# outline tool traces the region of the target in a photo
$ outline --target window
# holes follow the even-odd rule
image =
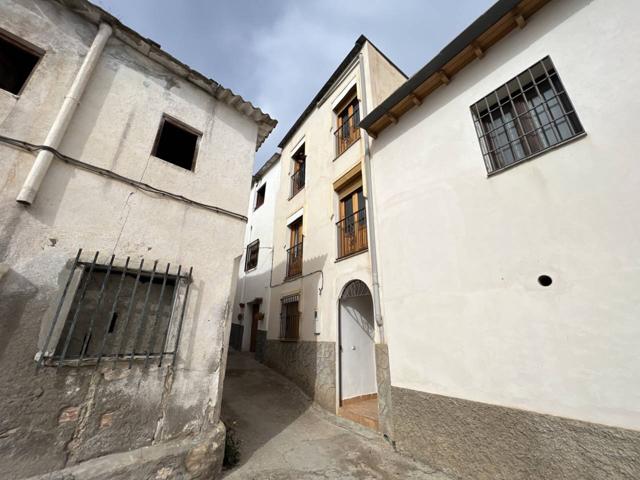
[[[191,271],[186,275],[181,266],[173,267],[168,264],[162,269],[156,260],[150,270],[146,269],[144,259],[134,266],[129,258],[118,267],[113,256],[108,263],[98,263],[98,252],[91,261],[81,261],[79,252],[76,260],[69,272],[43,345],[38,356],[38,363],[78,366],[90,364],[97,365],[102,361],[116,362],[123,361],[131,366],[134,361],[144,361],[145,368],[151,361],[161,367],[164,358],[171,355],[174,359],[179,342],[185,307],[191,281]]]
[[[258,209],[258,208],[264,204],[266,192],[266,183],[265,183],[257,190],[256,195],[254,210]]]
[[[0,33],[0,88],[16,95],[20,94],[29,77],[42,55],[36,48],[23,45],[8,35]]]
[[[303,221],[302,216],[289,225],[290,235],[290,247],[287,251],[287,268],[286,277],[289,278],[299,276],[302,272],[303,238],[302,231]]]
[[[354,86],[351,92],[346,95],[345,100],[341,102],[335,110],[337,118],[337,128],[335,132],[336,140],[336,156],[340,155],[345,151],[360,138],[359,119],[359,103],[356,90]]]
[[[245,271],[251,270],[257,267],[258,263],[259,247],[259,240],[256,240],[247,246],[246,250],[245,267]]]
[[[305,185],[305,170],[306,164],[305,145],[303,144],[295,153],[292,158],[293,162],[293,173],[291,177],[291,194],[290,198],[294,197],[297,193],[303,189]]]
[[[291,295],[281,298],[281,320],[280,339],[285,340],[297,340],[299,337],[299,322],[300,318],[299,309],[299,294]]]
[[[157,157],[187,170],[194,170],[198,141],[201,134],[190,128],[180,122],[165,115],[162,119],[152,154]]]
[[[584,130],[569,98],[550,58],[546,57],[475,104],[471,108],[478,137],[488,173],[492,173],[530,158],[553,147],[582,134]]]
[[[338,259],[367,249],[368,243],[365,202],[363,193],[361,177],[350,186],[339,193],[340,199],[340,219],[337,223],[338,247]]]

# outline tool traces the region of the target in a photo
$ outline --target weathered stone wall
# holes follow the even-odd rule
[[[332,342],[311,342],[305,341],[291,342],[276,340],[267,340],[264,363],[274,369],[295,383],[316,402],[325,409],[335,413],[336,409],[336,344]]]
[[[633,480],[640,478],[640,432],[515,409],[437,395],[391,386],[393,406],[394,438],[400,451],[462,478],[478,480],[547,480],[552,479],[575,480],[600,480],[604,479]]]
[[[188,439],[195,442],[218,429],[221,368],[235,258],[241,250],[245,222],[160,196],[149,194],[130,185],[83,170],[54,159],[33,205],[26,207],[15,202],[36,155],[0,143],[0,272],[0,399],[0,478],[21,479],[54,471],[83,468],[84,464],[125,452],[133,457],[143,449],[169,453],[168,445]],[[162,189],[242,214],[247,211],[250,174],[255,152],[257,124],[150,58],[124,44],[115,35],[110,38],[59,148],[66,155]],[[158,259],[160,267],[195,267],[174,370],[155,367],[144,369],[134,362],[134,368],[46,367],[36,374],[34,360],[44,320],[65,280],[64,268],[82,247],[85,262],[100,250],[99,263],[106,263],[112,253],[120,263],[129,256],[136,266],[142,257],[149,268]],[[96,26],[55,2],[39,0],[7,0],[0,3],[0,27],[45,51],[19,98],[0,90],[0,134],[37,144],[42,144],[95,34]],[[195,171],[185,170],[150,155],[162,114],[175,116],[201,132]],[[195,470],[215,469],[216,455],[205,455],[202,461],[211,464]],[[183,478],[167,473],[165,478]]]
[[[392,397],[391,394],[391,381],[389,363],[389,356],[387,344],[383,344],[375,343],[375,350],[376,374],[378,398],[378,419],[380,431],[389,438],[393,439]]]

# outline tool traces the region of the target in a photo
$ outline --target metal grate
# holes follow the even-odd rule
[[[360,133],[359,124],[360,120],[359,113],[358,104],[356,104],[354,113],[342,121],[342,124],[338,127],[334,133],[336,140],[336,156],[338,156],[345,152],[353,143],[360,139]]]
[[[297,294],[281,298],[281,313],[280,336],[280,340],[297,340],[299,337],[299,323],[300,319],[299,306],[299,297]]]
[[[491,174],[528,159],[583,134],[584,130],[569,98],[550,58],[547,56],[470,107],[488,173]]]
[[[303,254],[303,241],[301,241],[287,250],[287,263],[286,278],[290,278],[295,277],[302,274]]]
[[[367,249],[368,247],[368,242],[366,216],[366,210],[364,208],[348,216],[336,223],[337,228],[338,248],[338,258],[342,258]]]
[[[98,365],[102,362],[109,360],[114,368],[121,361],[131,368],[134,361],[144,361],[145,369],[152,362],[161,367],[165,356],[172,356],[171,365],[175,364],[189,290],[192,282],[192,266],[186,276],[182,274],[182,264],[174,274],[169,263],[159,271],[157,259],[150,271],[144,269],[144,258],[137,266],[132,266],[130,257],[119,267],[113,254],[106,264],[98,263],[99,251],[94,254],[92,261],[81,261],[81,248],[72,265],[49,328],[44,344],[37,357],[37,366],[48,365],[67,366]]]

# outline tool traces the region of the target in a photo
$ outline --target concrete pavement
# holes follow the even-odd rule
[[[281,480],[291,479],[300,480],[332,479],[349,480],[382,479],[398,479],[453,480],[448,476],[421,463],[415,462],[396,453],[384,438],[377,433],[344,419],[334,416],[314,405],[296,386],[280,375],[254,360],[251,354],[229,352],[222,406],[222,416],[226,426],[234,429],[236,438],[240,440],[241,461],[239,465],[223,472],[225,480],[249,480],[258,479]]]

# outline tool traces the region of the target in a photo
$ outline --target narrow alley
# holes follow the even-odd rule
[[[240,441],[240,464],[224,471],[224,478],[228,480],[268,479],[272,480],[353,479],[410,479],[447,480],[451,478],[432,468],[399,455],[380,435],[359,425],[330,414],[316,406],[294,385],[277,373],[254,360],[250,354],[239,353],[233,351],[229,352],[222,406],[222,416],[227,427],[235,430],[235,438]]]

